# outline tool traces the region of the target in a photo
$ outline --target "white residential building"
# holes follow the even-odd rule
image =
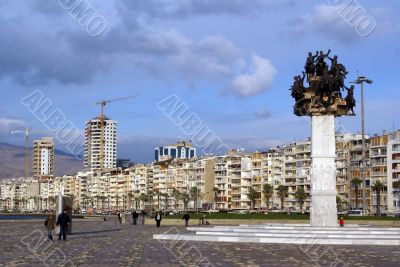
[[[101,154],[101,122],[99,118],[96,118],[86,122],[85,135],[85,155],[84,164],[85,170],[89,170],[108,169],[116,168],[117,150],[117,122],[113,120],[109,119],[105,117],[104,121],[103,136],[103,148]],[[101,166],[101,156],[103,159],[103,166]]]

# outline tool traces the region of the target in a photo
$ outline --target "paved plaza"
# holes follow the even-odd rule
[[[400,260],[400,249],[396,246],[342,246],[255,244],[233,243],[195,242],[171,241],[159,241],[152,238],[153,234],[168,233],[187,233],[184,227],[162,226],[158,229],[153,225],[134,225],[128,224],[121,225],[114,220],[102,221],[91,221],[75,220],[73,224],[73,234],[68,236],[66,241],[46,241],[46,233],[42,221],[26,222],[0,222],[0,266],[129,266],[399,266]]]

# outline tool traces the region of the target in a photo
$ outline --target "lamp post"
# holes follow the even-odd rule
[[[362,202],[363,210],[363,214],[365,217],[366,213],[366,188],[365,167],[365,129],[364,108],[364,88],[363,86],[364,82],[365,82],[372,85],[373,81],[363,76],[359,76],[356,81],[353,82],[356,84],[360,84],[361,86],[361,120],[362,148],[362,159],[360,173],[361,173],[362,185],[362,196],[363,204]]]

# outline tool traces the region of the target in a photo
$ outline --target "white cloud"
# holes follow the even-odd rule
[[[26,126],[27,125],[25,121],[19,119],[7,118],[0,118],[0,133],[3,134],[11,134],[11,131],[16,130],[24,130]]]
[[[269,119],[271,117],[271,113],[267,110],[264,108],[257,110],[254,114],[256,117],[265,119]]]
[[[386,19],[383,20],[382,15],[377,15],[386,12],[386,9],[375,9],[379,11],[365,9],[361,2],[354,2],[353,5],[347,7],[323,4],[316,5],[311,13],[309,13],[292,20],[288,24],[290,30],[282,35],[283,37],[292,41],[301,38],[307,38],[312,35],[320,35],[331,41],[339,42],[349,44],[359,41],[375,33],[376,30],[383,31],[386,26],[384,26]],[[363,29],[363,27],[368,25],[372,27],[370,32],[368,27]],[[377,25],[374,25],[375,20],[379,20]],[[363,25],[357,24],[363,20]],[[369,19],[364,20],[360,19],[364,17]]]
[[[235,95],[243,97],[250,96],[258,95],[271,86],[274,78],[277,72],[275,68],[272,64],[268,59],[262,58],[257,55],[252,55],[252,61],[251,72],[247,74],[241,74],[236,77],[233,82],[231,88],[230,88]]]

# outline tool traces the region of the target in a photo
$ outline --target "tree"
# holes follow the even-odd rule
[[[132,209],[132,200],[134,196],[135,195],[131,192],[129,192],[128,195],[128,203],[129,209]]]
[[[177,210],[178,203],[180,195],[179,189],[178,191],[176,188],[175,188],[173,188],[172,195],[174,199],[174,209]]]
[[[280,185],[277,187],[277,191],[279,198],[280,196],[281,206],[281,210],[285,209],[284,208],[284,201],[286,196],[288,192],[288,190],[284,185]]]
[[[378,216],[382,215],[380,213],[380,201],[381,191],[384,187],[384,184],[380,181],[378,180],[373,184],[372,189],[376,192],[377,198],[377,204],[376,215]]]
[[[270,204],[270,199],[272,198],[273,194],[273,186],[272,186],[269,184],[264,184],[263,187],[263,191],[264,197],[266,201],[266,203],[267,211],[268,211]]]
[[[162,193],[164,194],[160,194],[164,197],[164,210],[166,211],[168,208],[168,202],[169,194],[167,193]]]
[[[336,201],[337,209],[338,211],[342,209],[342,202],[341,197],[337,195],[336,197]]]
[[[144,193],[141,193],[140,197],[138,198],[143,202],[143,206],[146,207],[146,204],[149,200],[149,195]]]
[[[253,187],[250,187],[249,191],[248,196],[251,202],[251,207],[250,207],[253,211],[255,208],[255,203],[256,199],[260,197],[260,193],[256,191]]]
[[[192,187],[190,191],[190,196],[191,198],[194,202],[194,207],[197,211],[198,199],[199,189],[196,187]]]
[[[213,188],[214,196],[214,209],[216,209],[217,205],[217,204],[219,189],[216,187]]]
[[[180,194],[180,198],[183,202],[184,206],[184,210],[187,210],[187,207],[190,200],[190,198],[189,194],[188,194],[185,192]]]
[[[304,210],[303,209],[303,206],[304,202],[307,198],[308,197],[306,193],[305,192],[303,187],[299,187],[296,191],[295,193],[295,197],[296,199],[299,203],[300,207],[300,211]]]
[[[351,180],[351,184],[353,184],[354,185],[355,197],[356,198],[355,209],[358,209],[358,201],[359,197],[358,199],[359,191],[359,185],[363,182],[358,178],[356,177]]]

